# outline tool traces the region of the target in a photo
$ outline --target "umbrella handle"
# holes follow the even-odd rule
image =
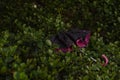
[[[102,66],[106,66],[107,65],[109,61],[107,56],[104,54],[102,54],[102,58],[104,59],[104,64],[103,62]]]

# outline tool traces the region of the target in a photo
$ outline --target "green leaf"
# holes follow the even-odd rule
[[[19,72],[14,72],[13,77],[15,80],[20,80]]]
[[[52,45],[52,42],[50,40],[46,40],[46,44],[50,46]]]

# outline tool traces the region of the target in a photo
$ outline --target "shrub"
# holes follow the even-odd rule
[[[19,33],[15,35],[14,35],[8,31],[3,31],[1,35],[0,42],[0,51],[1,55],[0,62],[1,66],[0,67],[1,69],[0,74],[2,75],[1,78],[1,79],[5,79],[5,77],[10,80],[30,80],[35,79],[33,80],[45,79],[49,80],[54,79],[52,80],[57,79],[59,80],[64,79],[69,79],[74,80],[72,79],[89,80],[89,79],[92,80],[96,79],[103,80],[109,79],[107,80],[117,80],[119,77],[118,73],[119,74],[120,73],[119,66],[120,50],[118,46],[118,42],[117,42],[106,44],[103,42],[103,38],[98,35],[100,34],[94,33],[94,34],[91,38],[90,42],[87,48],[80,49],[74,46],[74,51],[73,51],[70,53],[55,52],[54,50],[55,46],[54,44],[51,45],[50,41],[46,38],[44,38],[44,35],[42,31],[40,30],[37,31],[32,28],[28,27],[25,27],[23,33]],[[106,54],[109,59],[109,64],[106,66],[105,67],[101,66],[101,63],[103,63],[103,59],[102,61],[101,56],[103,54]],[[46,39],[47,40],[47,44],[46,41]]]
[[[67,1],[60,1],[56,0],[52,1],[42,0],[35,0],[31,1],[27,0],[26,1],[22,0],[17,1],[15,0],[12,0],[8,1],[1,1],[0,5],[1,5],[0,9],[3,11],[0,13],[1,23],[0,21],[1,30],[5,30],[8,29],[13,32],[22,31],[21,29],[21,25],[26,25],[36,29],[45,29],[46,32],[56,31],[57,24],[56,26],[54,23],[54,22],[58,23],[59,22],[57,19],[62,19],[61,20],[61,25],[64,23],[65,23],[64,28],[75,27],[79,27],[82,29],[89,29],[94,32],[94,31],[98,29],[98,28],[101,29],[100,32],[101,35],[104,36],[106,42],[113,41],[113,42],[116,41],[116,36],[118,41],[120,40],[118,36],[117,38],[117,35],[120,35],[119,31],[120,29],[119,25],[120,21],[119,17],[120,17],[119,13],[120,10],[119,1],[111,0],[107,1],[103,0],[99,1],[93,0],[95,1],[87,0],[83,0],[85,1],[79,0],[75,1],[71,0]],[[59,29],[60,27],[60,26],[58,27]],[[57,18],[56,20],[56,16]]]
[[[80,0],[76,1],[73,0],[65,1],[64,0],[60,1],[56,0],[52,1],[40,0],[41,1],[35,0],[31,1],[27,0],[25,1],[21,0],[15,1],[17,0],[13,0],[7,1],[5,0],[0,2],[0,8],[2,11],[0,14],[0,27],[1,25],[0,34],[0,75],[0,79],[3,80],[7,79],[8,80],[42,80],[40,79],[47,80],[72,80],[76,79],[81,80],[119,80],[120,68],[119,69],[120,63],[119,65],[120,51],[119,44],[120,44],[118,35],[120,34],[119,32],[120,28],[118,27],[120,22],[119,17],[119,7],[119,2],[112,0],[105,1],[103,0],[99,1],[83,0],[85,1]],[[91,36],[89,45],[85,48],[80,49],[76,46],[74,46],[74,50],[69,53],[55,52],[54,49],[59,45],[52,44],[49,40],[50,37],[55,34],[62,30],[67,30],[72,27],[78,27],[82,29],[88,29],[92,32],[92,36]],[[104,62],[101,56],[102,54],[106,54],[109,59],[108,65],[104,67],[100,65]]]

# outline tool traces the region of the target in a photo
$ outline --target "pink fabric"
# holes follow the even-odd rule
[[[88,34],[85,39],[85,42],[88,44],[89,43],[90,35],[91,34]]]
[[[81,39],[78,39],[76,42],[77,46],[81,48],[85,47],[86,45],[84,41],[81,41]]]
[[[85,37],[85,41],[83,41],[80,39],[77,40],[76,43],[78,47],[82,48],[88,45],[90,37],[90,34],[89,34]]]

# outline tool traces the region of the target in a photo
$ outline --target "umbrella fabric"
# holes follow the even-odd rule
[[[71,29],[71,30],[59,32],[58,34],[52,37],[51,41],[54,43],[59,45],[59,48],[55,49],[58,51],[62,51],[65,52],[72,51],[72,47],[74,44],[81,48],[83,48],[87,46],[89,42],[90,36],[90,31],[84,30],[75,29]]]

